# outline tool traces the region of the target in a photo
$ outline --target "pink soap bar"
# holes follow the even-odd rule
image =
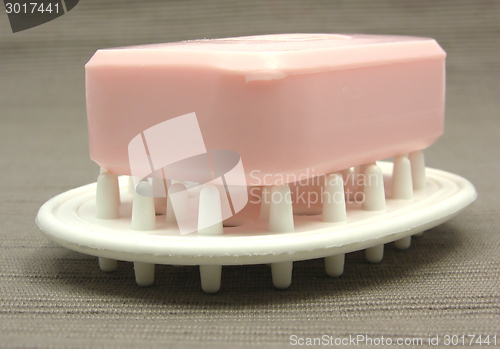
[[[86,66],[86,88],[90,151],[91,158],[102,167],[116,174],[130,174],[128,144],[137,135],[149,128],[172,118],[195,112],[207,150],[223,149],[239,152],[249,185],[267,185],[329,173],[428,147],[443,133],[445,97],[445,53],[434,39],[393,36],[315,34],[281,34],[237,38],[202,40],[98,50]]]

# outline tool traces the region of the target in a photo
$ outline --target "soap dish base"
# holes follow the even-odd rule
[[[294,215],[295,232],[269,231],[269,221],[261,218],[252,220],[240,226],[223,228],[222,236],[200,236],[194,233],[181,236],[175,224],[167,222],[164,215],[155,216],[156,229],[143,231],[132,230],[130,226],[132,199],[127,176],[118,177],[121,206],[116,219],[96,219],[96,183],[77,188],[58,195],[45,203],[40,209],[36,220],[39,227],[49,239],[66,248],[82,253],[99,257],[99,266],[106,273],[116,269],[118,261],[133,262],[137,284],[141,286],[148,286],[154,283],[155,264],[182,265],[199,265],[202,289],[209,294],[219,291],[222,265],[270,264],[274,287],[281,289],[289,287],[292,281],[293,261],[324,258],[326,273],[334,278],[343,274],[345,253],[366,250],[366,258],[369,262],[378,263],[383,259],[384,244],[394,242],[397,249],[404,250],[410,247],[412,236],[420,236],[423,232],[451,219],[473,202],[477,196],[474,186],[466,179],[450,173],[426,167],[425,189],[414,190],[412,200],[385,198],[386,209],[370,211],[355,204],[347,206],[346,222],[323,222],[320,215]],[[383,174],[385,188],[390,188],[394,172],[393,163],[377,162]]]

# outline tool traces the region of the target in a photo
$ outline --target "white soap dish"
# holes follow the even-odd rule
[[[244,219],[243,224],[233,227],[220,227],[222,235],[212,236],[196,234],[181,235],[175,223],[167,222],[164,215],[145,215],[136,219],[136,225],[145,227],[152,224],[152,229],[132,230],[131,218],[134,195],[130,193],[128,176],[117,177],[119,188],[118,219],[96,219],[96,182],[63,193],[47,201],[39,210],[36,221],[38,225],[48,238],[62,246],[75,251],[99,257],[99,264],[103,271],[115,270],[118,261],[134,262],[136,281],[141,286],[151,285],[154,281],[155,264],[184,265],[199,265],[203,291],[211,293],[217,292],[220,287],[222,265],[271,264],[273,283],[278,288],[287,288],[291,283],[293,262],[324,257],[327,274],[334,277],[343,274],[345,253],[366,249],[366,258],[371,262],[380,262],[383,257],[384,245],[393,241],[398,249],[405,249],[410,246],[411,238],[452,218],[474,201],[477,196],[475,189],[469,181],[459,176],[439,170],[415,166],[404,156],[396,159],[395,164],[384,162],[361,167],[364,172],[383,175],[383,186],[365,187],[366,201],[362,204],[353,204],[330,206],[323,204],[323,215],[292,215],[291,205],[281,204],[262,204],[260,219]],[[151,198],[141,198],[133,205],[144,205],[137,214],[146,213]],[[111,186],[107,190],[113,191],[112,178],[105,173],[99,180],[111,180]],[[272,188],[287,194],[288,186]],[[113,203],[107,202],[103,205],[112,208]],[[423,165],[423,155],[419,151],[416,157],[421,156]],[[200,212],[203,206],[200,202]]]

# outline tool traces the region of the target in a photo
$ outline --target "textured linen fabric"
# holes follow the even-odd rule
[[[38,27],[12,35],[6,15],[0,14],[0,173],[3,183],[0,192],[0,347],[83,348],[114,347],[211,348],[290,347],[290,335],[301,337],[367,335],[373,338],[401,338],[439,336],[443,346],[443,335],[497,335],[500,345],[500,213],[499,156],[500,140],[500,1],[389,1],[385,2],[311,1],[85,1],[62,17]],[[64,191],[95,181],[99,169],[88,157],[83,66],[98,48],[192,39],[275,33],[284,32],[322,32],[394,34],[434,37],[447,52],[447,115],[445,135],[426,151],[427,165],[462,175],[474,183],[480,196],[474,205],[454,219],[414,240],[410,249],[402,252],[387,244],[383,263],[373,265],[365,262],[362,251],[346,255],[345,275],[335,279],[326,276],[322,259],[294,263],[292,287],[281,292],[272,286],[270,269],[267,265],[223,267],[222,290],[214,296],[202,293],[197,267],[157,266],[155,285],[142,289],[135,284],[132,263],[120,262],[115,273],[101,273],[95,258],[61,248],[44,237],[33,222],[38,209],[46,200]]]

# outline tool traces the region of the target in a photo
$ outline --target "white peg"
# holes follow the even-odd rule
[[[413,186],[413,190],[418,190],[425,189],[426,187],[425,159],[423,151],[419,151],[411,152],[409,155],[409,159],[411,163],[412,178]]]
[[[217,236],[223,234],[223,227],[221,205],[220,195],[218,189],[212,185],[204,185],[200,193],[199,205],[198,228],[198,236]],[[204,292],[211,293],[215,293],[220,289],[222,266],[220,265],[200,265],[200,271],[201,285]]]
[[[404,238],[403,238],[394,242],[395,247],[400,250],[405,250],[409,248],[411,244],[411,236],[409,236]]]
[[[371,166],[376,164],[375,162],[371,162],[358,166],[354,167],[355,178],[356,186],[356,193],[358,192],[362,192],[363,190],[363,186],[366,180],[367,179],[362,177],[365,175],[367,169]]]
[[[352,168],[350,168],[340,171],[341,176],[342,176],[345,188],[345,193],[346,199],[348,202],[354,199],[355,196],[358,191],[358,188],[356,183],[357,181],[357,176],[354,171],[356,169]]]
[[[155,271],[155,264],[139,262],[134,262],[134,267],[136,282],[138,285],[144,287],[152,285],[154,283]]]
[[[285,262],[271,263],[271,268],[273,284],[276,288],[281,289],[285,289],[289,287],[291,283],[292,277],[293,261],[287,261]]]
[[[206,185],[201,189],[199,203],[198,230],[198,235],[208,236],[223,235],[223,227],[221,205],[220,195],[218,189],[212,185]]]
[[[363,175],[370,166],[375,165],[376,165],[376,162],[372,162],[368,163],[361,165],[357,167],[359,172],[358,171],[358,175]]]
[[[269,215],[269,231],[274,232],[293,232],[294,230],[293,208],[291,200],[291,193],[288,185],[281,186],[272,186],[271,193]]]
[[[145,231],[154,230],[156,225],[155,207],[154,202],[153,193],[151,185],[146,181],[142,181],[137,185],[133,200],[132,211],[132,230]]]
[[[274,232],[293,232],[294,230],[293,208],[291,200],[291,193],[288,185],[281,186],[273,186],[271,190],[269,217],[269,231]],[[276,288],[284,289],[290,286],[292,277],[293,261],[288,261],[286,262],[272,263],[271,266],[273,283]]]
[[[343,180],[341,176],[337,174],[331,174],[327,176],[323,194],[322,220],[325,222],[346,222],[346,208],[344,190],[344,185]]]
[[[363,209],[369,211],[382,211],[386,209],[385,194],[384,184],[383,179],[383,174],[379,166],[375,165],[370,165],[366,170],[364,174],[365,175],[364,182],[364,201],[362,205]]]
[[[200,265],[199,268],[200,272],[201,286],[203,291],[207,293],[215,293],[219,291],[221,284],[221,279],[222,265]]]
[[[169,187],[168,192],[168,197],[166,211],[166,221],[172,223],[177,223],[178,221],[176,215],[180,216],[179,217],[179,222],[187,221],[189,218],[189,198],[188,193],[186,188],[183,184],[179,183],[174,183]],[[175,206],[175,211],[172,201],[172,196],[176,195],[174,200]]]
[[[99,257],[99,265],[101,270],[105,272],[110,272],[116,270],[117,266],[117,260],[103,257]]]
[[[116,219],[119,217],[120,197],[118,182],[118,175],[110,173],[104,170],[104,171],[100,173],[97,180],[96,197],[96,218],[103,219]]]
[[[372,263],[378,263],[382,261],[384,252],[384,243],[380,245],[369,248],[368,247],[365,251],[365,255],[367,260]]]
[[[413,186],[412,177],[411,162],[405,155],[395,157],[394,162],[392,184],[392,198],[395,199],[409,200],[413,199]],[[411,236],[395,241],[395,247],[400,250],[404,250],[409,248],[411,243]]]
[[[393,170],[392,181],[392,199],[409,200],[413,200],[413,190],[412,177],[411,164],[409,159],[405,155],[401,155],[394,158]]]
[[[329,276],[333,277],[337,277],[343,274],[344,270],[345,258],[345,254],[339,254],[333,256],[325,257],[325,262],[326,272]]]
[[[365,170],[364,187],[365,200],[363,204],[363,209],[369,211],[382,211],[386,209],[385,194],[383,179],[383,174],[380,168],[375,164],[370,166]],[[366,259],[372,263],[377,263],[383,260],[384,245],[383,244],[365,250]]]

